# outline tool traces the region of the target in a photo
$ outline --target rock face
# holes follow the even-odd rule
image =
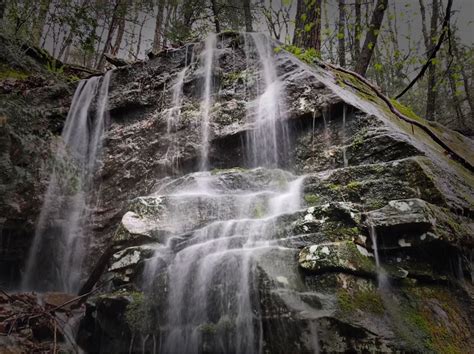
[[[34,233],[34,226],[39,213],[49,174],[54,164],[54,148],[64,123],[75,87],[77,83],[65,81],[47,70],[45,63],[39,63],[28,55],[18,56],[18,49],[4,37],[0,36],[0,196],[0,272],[1,286],[5,288],[15,288],[20,278],[20,272]]]
[[[109,100],[110,120],[102,163],[96,177],[100,184],[100,204],[95,207],[92,220],[95,244],[88,260],[94,277],[87,282],[109,285],[87,302],[87,314],[78,333],[78,341],[87,352],[152,351],[173,352],[172,340],[184,332],[182,348],[201,353],[259,351],[267,353],[369,351],[439,351],[468,352],[472,346],[473,291],[472,286],[472,252],[474,229],[474,176],[466,166],[472,165],[473,141],[437,125],[426,126],[452,150],[448,153],[422,129],[400,119],[369,87],[355,77],[319,63],[307,65],[283,50],[272,52],[276,73],[284,93],[280,107],[289,139],[274,165],[256,168],[247,148],[260,127],[246,118],[260,102],[261,67],[248,65],[251,55],[245,35],[228,33],[217,36],[209,117],[208,171],[201,171],[202,140],[202,86],[206,79],[203,69],[205,42],[161,53],[149,61],[122,67],[113,72]],[[453,152],[468,161],[464,166],[452,158]],[[182,95],[176,99],[176,88],[182,87]],[[209,283],[198,283],[204,274]],[[380,281],[382,272],[388,281]],[[251,347],[242,347],[245,340]]]

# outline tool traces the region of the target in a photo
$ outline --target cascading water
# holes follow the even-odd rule
[[[95,77],[80,82],[73,99],[57,149],[52,172],[41,210],[21,287],[26,290],[53,290],[73,293],[77,291],[81,275],[82,263],[88,244],[88,233],[85,222],[88,216],[88,202],[91,195],[95,165],[100,154],[105,123],[106,109],[111,72],[107,72],[103,78]],[[95,102],[94,116],[92,111]]]
[[[194,44],[186,45],[185,60],[185,66],[177,75],[172,88],[172,95],[171,106],[168,111],[167,116],[167,134],[170,140],[167,152],[166,151],[165,159],[171,161],[171,164],[179,168],[180,147],[177,142],[173,138],[172,132],[177,129],[180,122],[182,105],[183,105],[183,88],[186,76],[186,75],[194,63]],[[190,61],[188,65],[188,52],[190,46],[192,51]]]
[[[181,111],[183,96],[183,90],[184,82],[186,74],[194,62],[194,45],[191,44],[186,46],[185,59],[185,67],[178,73],[173,86],[172,93],[172,97],[171,106],[168,112],[167,119],[167,133],[169,134],[175,128],[179,121],[181,115]],[[190,46],[192,51],[190,63],[188,65],[188,51]]]
[[[206,172],[209,166],[210,111],[212,107],[212,81],[216,56],[216,35],[209,36],[201,53],[199,72],[204,78],[200,109],[202,139],[200,172],[189,175],[181,181],[173,181],[160,187],[154,196],[166,201],[167,209],[166,231],[170,235],[165,245],[156,247],[154,255],[145,268],[144,286],[149,296],[153,296],[152,284],[158,275],[165,273],[167,281],[166,320],[160,331],[162,335],[159,351],[163,353],[199,353],[207,344],[213,352],[255,353],[263,350],[263,335],[261,315],[259,311],[258,272],[258,260],[263,253],[282,248],[278,243],[278,221],[284,214],[299,211],[303,178],[275,168],[284,163],[281,158],[287,148],[289,139],[287,133],[283,103],[283,83],[278,79],[271,41],[263,34],[243,34],[247,57],[247,72],[251,66],[255,73],[258,87],[257,94],[248,106],[247,116],[252,130],[248,132],[246,148],[251,166],[258,168],[244,172],[237,170],[227,173]],[[207,328],[212,328],[213,336],[212,343],[206,343]],[[257,183],[261,179],[265,182]]]
[[[166,196],[176,198],[178,205],[200,203],[200,207],[213,214],[217,214],[214,221],[200,228],[196,228],[183,240],[185,234],[181,233],[172,238],[168,247],[176,249],[177,253],[168,268],[168,277],[169,290],[167,306],[168,325],[165,329],[164,353],[198,353],[203,326],[211,325],[223,331],[218,340],[221,346],[215,349],[225,353],[227,347],[235,348],[236,352],[256,352],[258,347],[259,324],[254,312],[256,289],[254,254],[263,248],[270,247],[270,241],[276,236],[275,219],[284,212],[291,212],[299,209],[301,178],[296,178],[289,174],[279,170],[275,175],[279,175],[284,186],[279,190],[246,191],[229,189],[216,190],[215,186],[226,176],[213,176],[208,173],[199,173],[194,176],[196,182],[185,190]],[[202,184],[202,179],[206,180],[208,188],[213,192],[196,192],[196,186]],[[170,250],[165,248],[157,251],[156,257],[161,257]],[[188,218],[196,214],[187,209]],[[232,339],[227,338],[230,334],[227,330],[231,332]]]
[[[280,156],[285,156],[289,143],[289,139],[283,114],[285,110],[283,103],[283,84],[277,74],[273,54],[274,51],[269,38],[265,35],[261,33],[245,34],[246,46],[252,54],[251,57],[256,56],[257,65],[262,68],[260,76],[264,78],[257,82],[259,96],[251,103],[247,118],[254,124],[254,129],[250,130],[248,134],[247,154],[251,166],[278,166],[282,161]],[[263,91],[260,95],[260,88],[263,83]],[[250,57],[247,60],[251,61]]]

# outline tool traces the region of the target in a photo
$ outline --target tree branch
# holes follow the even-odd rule
[[[432,65],[432,60],[436,58],[437,53],[439,50],[444,40],[444,38],[449,30],[449,26],[451,13],[451,9],[453,0],[449,0],[446,8],[446,12],[443,23],[441,36],[440,36],[436,45],[432,51],[429,58],[421,70],[417,75],[402,92],[398,94],[395,98],[398,99],[404,95],[425,73],[428,68]]]

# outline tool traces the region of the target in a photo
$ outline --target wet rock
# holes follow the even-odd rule
[[[468,244],[472,243],[472,236],[474,231],[473,224],[466,219],[452,214],[446,210],[430,204],[420,199],[406,199],[402,200],[392,200],[383,208],[369,212],[367,216],[368,223],[374,226],[378,234],[383,235],[382,246],[388,248],[397,248],[412,247],[435,240],[456,241],[462,244]]]
[[[335,243],[330,243],[308,246],[302,249],[299,254],[299,265],[304,269],[316,273],[337,271],[357,273],[366,275],[375,273],[375,266],[373,261],[368,257],[373,256],[364,248],[351,242],[339,242]]]

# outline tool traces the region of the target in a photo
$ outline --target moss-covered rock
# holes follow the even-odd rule
[[[373,260],[369,259],[369,254],[366,249],[352,242],[345,242],[325,243],[317,245],[308,246],[302,249],[299,254],[299,265],[304,269],[316,273],[336,271],[343,272],[351,272],[363,274],[374,274],[376,270]]]

